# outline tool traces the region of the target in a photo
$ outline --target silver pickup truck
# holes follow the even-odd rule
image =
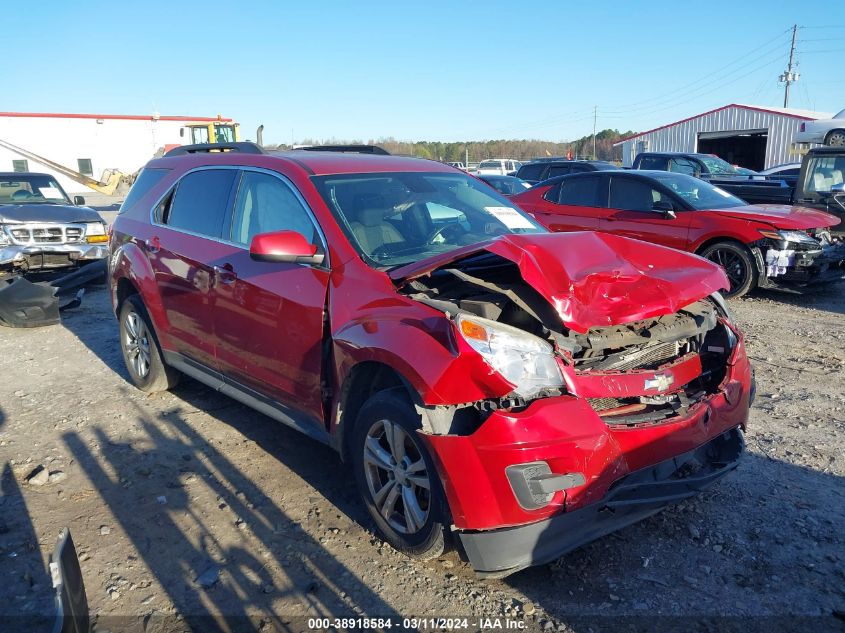
[[[51,175],[36,173],[0,172],[0,276],[6,273],[23,273],[48,269],[69,268],[106,257],[108,251],[106,225],[101,216],[94,210],[84,206],[84,199],[78,195],[73,203],[60,185]]]

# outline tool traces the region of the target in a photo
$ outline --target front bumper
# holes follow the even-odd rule
[[[24,271],[71,267],[78,264],[106,258],[108,254],[108,243],[82,243],[63,244],[11,245],[0,248],[0,268],[20,269]]]
[[[596,539],[646,518],[670,504],[693,496],[735,468],[744,449],[744,440],[741,430],[734,428],[689,452],[632,473],[615,483],[603,499],[586,507],[554,516],[546,520],[517,527],[478,532],[458,531],[457,536],[472,566],[482,574],[502,576],[530,566],[547,563]]]
[[[762,255],[762,272],[759,286],[764,287],[795,286],[799,287],[820,283],[827,283],[845,279],[845,242],[838,242],[813,250],[778,250],[770,247]]]

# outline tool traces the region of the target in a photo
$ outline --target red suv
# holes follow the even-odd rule
[[[362,498],[384,540],[409,555],[428,559],[441,553],[450,534],[476,570],[499,575],[551,560],[591,540],[657,512],[668,503],[691,496],[736,466],[754,388],[742,338],[718,292],[728,284],[723,272],[709,261],[677,251],[600,233],[551,234],[478,179],[437,162],[403,157],[299,151],[268,155],[250,144],[235,144],[230,151],[209,153],[189,145],[150,162],[140,175],[112,228],[110,266],[113,305],[119,320],[121,346],[132,383],[146,391],[168,389],[183,372],[335,448],[352,467]]]

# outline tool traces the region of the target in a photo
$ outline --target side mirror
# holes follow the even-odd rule
[[[298,263],[314,265],[321,265],[325,258],[324,253],[318,252],[318,247],[310,242],[300,233],[293,231],[277,231],[255,235],[252,239],[249,249],[250,257],[257,261],[283,263]]]
[[[653,210],[662,213],[663,216],[668,219],[674,219],[677,217],[673,206],[669,201],[661,200],[654,203]]]
[[[73,199],[75,205],[80,206],[86,205],[85,204],[85,199],[83,196],[75,195]]]

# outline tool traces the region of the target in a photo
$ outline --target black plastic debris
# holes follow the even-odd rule
[[[23,277],[19,276],[0,281],[0,325],[22,328],[27,327],[40,327],[59,323],[59,302],[53,287],[32,283]]]

